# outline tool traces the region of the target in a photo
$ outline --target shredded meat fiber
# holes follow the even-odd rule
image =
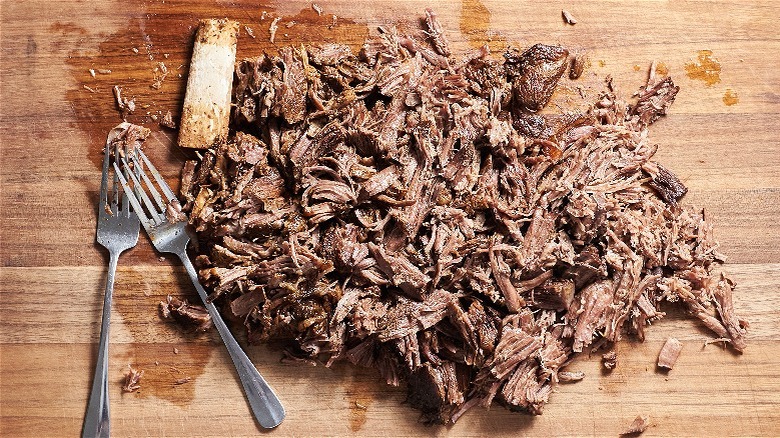
[[[181,193],[199,238],[199,272],[213,299],[245,322],[251,342],[289,339],[288,357],[314,363],[344,361],[375,368],[390,385],[408,384],[410,404],[422,410],[424,422],[453,422],[472,406],[497,402],[511,409],[540,414],[571,357],[598,342],[610,345],[628,333],[642,339],[648,322],[663,317],[662,302],[677,302],[740,352],[745,348],[745,323],[735,316],[731,298],[734,284],[714,269],[722,259],[704,213],[679,204],[687,189],[671,171],[651,160],[658,147],[648,140],[648,127],[666,112],[678,90],[670,78],[651,78],[633,105],[620,100],[609,86],[588,112],[553,114],[543,110],[570,63],[566,48],[537,44],[523,52],[509,50],[500,61],[491,57],[486,47],[460,58],[453,57],[435,13],[426,11],[421,31],[403,35],[393,28],[383,28],[355,54],[347,46],[335,44],[280,48],[278,56],[266,55],[240,61],[235,71],[233,126],[236,135],[183,167]],[[565,381],[582,378],[567,372]]]

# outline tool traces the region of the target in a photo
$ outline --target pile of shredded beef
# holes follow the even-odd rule
[[[662,301],[677,302],[738,351],[744,349],[746,323],[735,316],[732,304],[733,283],[712,269],[722,260],[704,214],[678,204],[687,189],[671,171],[651,160],[657,147],[648,141],[648,126],[662,116],[679,91],[670,78],[651,77],[632,106],[616,97],[610,86],[584,113],[542,112],[572,60],[566,48],[540,44],[493,59],[485,48],[461,58],[453,57],[434,13],[427,12],[424,30],[407,34],[384,28],[356,54],[341,44],[281,48],[278,56],[264,55],[238,63],[234,88],[233,138],[183,166],[182,193],[200,241],[198,267],[212,298],[245,322],[251,342],[291,339],[290,357],[310,362],[343,360],[377,369],[390,385],[408,384],[410,403],[421,410],[425,421],[451,423],[471,407],[497,401],[510,409],[540,414],[571,357],[594,346],[618,341],[627,333],[642,339],[646,324],[663,316]]]

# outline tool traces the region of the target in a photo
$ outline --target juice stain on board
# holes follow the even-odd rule
[[[480,0],[463,0],[461,3],[461,9],[459,23],[459,30],[473,48],[479,48],[487,44],[491,51],[496,53],[507,49],[507,42],[502,36],[491,30],[491,12]]]
[[[661,77],[664,77],[669,75],[669,70],[668,66],[664,63],[658,63],[656,66],[656,74]]]
[[[739,102],[739,98],[735,90],[730,89],[726,89],[726,90],[722,99],[725,105],[730,106],[737,104]]]
[[[177,406],[188,406],[194,399],[195,395],[196,379],[204,373],[205,367],[210,361],[213,350],[219,347],[209,344],[198,343],[187,341],[175,344],[165,343],[153,343],[149,344],[137,343],[128,344],[126,348],[120,355],[123,361],[123,373],[128,371],[127,364],[144,373],[140,381],[140,389],[131,394],[125,393],[123,397],[135,396],[141,398],[154,397],[168,401]]]
[[[122,327],[131,337],[132,342],[119,344],[117,348],[118,365],[122,367],[122,373],[127,372],[127,365],[144,372],[140,389],[131,396],[143,398],[150,396],[165,400],[179,406],[185,406],[193,401],[197,378],[204,374],[213,354],[218,353],[221,345],[217,332],[213,328],[203,333],[186,329],[174,322],[163,320],[159,312],[159,304],[170,294],[194,303],[200,302],[186,274],[161,264],[160,268],[133,266],[122,268],[119,274],[122,281],[115,289],[114,309],[121,315]]]
[[[700,50],[698,53],[698,57],[696,62],[690,62],[685,65],[685,70],[688,77],[695,80],[702,80],[708,87],[720,82],[721,65],[717,59],[712,56],[713,52],[710,50]]]

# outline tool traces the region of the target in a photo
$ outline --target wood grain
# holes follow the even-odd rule
[[[663,62],[682,89],[668,117],[653,126],[651,138],[660,145],[657,159],[676,172],[691,189],[685,201],[708,210],[724,252],[731,257],[725,268],[739,283],[734,302],[740,315],[751,322],[748,350],[742,356],[704,342],[711,334],[669,306],[669,316],[648,329],[646,343],[624,342],[618,346],[619,364],[612,374],[601,374],[597,358],[579,357],[571,368],[588,374],[581,383],[560,386],[542,416],[532,417],[498,408],[471,410],[452,428],[421,426],[414,410],[403,404],[404,390],[383,385],[374,371],[339,364],[332,368],[282,365],[279,346],[249,347],[249,354],[287,406],[288,417],[274,435],[355,436],[617,435],[639,414],[651,416],[652,427],[642,436],[780,436],[780,196],[780,142],[776,128],[780,107],[780,39],[775,22],[780,4],[771,1],[657,2],[571,2],[566,7],[579,21],[574,27],[562,23],[559,2],[494,0],[382,1],[321,1],[323,17],[302,1],[195,1],[4,1],[0,14],[0,270],[0,436],[70,436],[79,435],[95,357],[106,256],[94,243],[94,219],[102,145],[107,131],[120,121],[110,89],[117,84],[140,108],[128,118],[154,130],[146,150],[170,183],[175,181],[186,153],[174,146],[175,133],[158,127],[151,117],[180,112],[194,30],[200,17],[229,17],[253,29],[254,39],[242,27],[237,56],[250,56],[275,48],[267,39],[271,17],[297,21],[293,28],[280,27],[275,45],[339,40],[355,48],[380,24],[415,26],[426,5],[436,9],[457,55],[486,43],[497,53],[510,45],[522,48],[536,42],[557,43],[588,52],[590,61],[582,81],[589,94],[609,74],[620,91],[630,95],[643,81],[652,60]],[[169,293],[196,299],[181,266],[168,259],[160,259],[143,236],[137,247],[121,258],[112,320],[110,369],[113,436],[238,436],[258,434],[229,361],[215,334],[186,334],[159,319],[156,304]],[[720,81],[710,86],[686,76],[685,67],[705,48],[721,63]],[[669,335],[685,344],[676,368],[665,375],[654,368],[657,353]],[[140,393],[120,394],[120,382],[128,364],[147,370]],[[151,87],[161,61],[170,71],[157,90]],[[727,107],[722,98],[728,89],[737,93],[738,103]],[[111,69],[111,73],[91,76],[88,69]],[[192,377],[186,385],[172,385],[181,377]],[[332,13],[338,16],[337,25],[329,29]]]

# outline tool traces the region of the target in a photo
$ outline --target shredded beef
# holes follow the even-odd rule
[[[390,385],[409,384],[409,403],[421,410],[425,421],[449,423],[475,405],[489,406],[494,400],[511,409],[540,414],[558,382],[582,379],[582,374],[563,371],[574,354],[592,348],[594,343],[615,343],[628,333],[643,339],[645,326],[663,316],[662,303],[677,302],[737,350],[744,350],[746,323],[735,316],[731,296],[734,284],[715,269],[722,258],[703,212],[680,205],[686,188],[672,172],[652,160],[657,147],[647,139],[647,128],[666,112],[678,90],[670,78],[651,78],[632,106],[617,97],[610,83],[587,113],[543,112],[570,62],[566,48],[538,44],[522,52],[509,49],[502,61],[491,57],[486,46],[461,58],[453,56],[436,15],[427,10],[421,31],[404,34],[385,26],[355,54],[345,45],[280,48],[280,53],[239,61],[235,74],[231,140],[207,150],[201,159],[186,163],[182,173],[183,206],[199,236],[199,275],[213,298],[246,324],[250,342],[288,339],[287,359],[331,364],[340,360],[374,368]],[[580,75],[585,57],[578,53],[571,78]],[[162,306],[173,314],[182,307],[170,302]],[[615,366],[610,355],[604,365]]]
[[[128,365],[128,371],[125,376],[124,382],[122,386],[122,392],[136,392],[141,388],[140,381],[143,376],[145,372],[142,370],[137,370]]]
[[[207,311],[202,305],[190,304],[185,300],[181,300],[175,297],[168,295],[166,301],[159,304],[160,314],[163,319],[170,319],[177,322],[184,327],[198,331],[206,331],[212,327],[213,323],[210,316]]]

